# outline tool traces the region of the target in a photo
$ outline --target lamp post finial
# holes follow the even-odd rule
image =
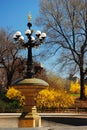
[[[28,21],[31,21],[32,17],[30,13],[28,15]]]

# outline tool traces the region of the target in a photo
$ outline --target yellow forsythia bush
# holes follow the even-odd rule
[[[19,105],[20,107],[21,105],[21,107],[25,105],[25,96],[23,96],[21,92],[18,90],[12,87],[10,87],[7,91],[6,96],[8,99],[13,100],[18,100],[19,102],[18,101]]]
[[[74,104],[74,100],[73,96],[69,95],[66,91],[62,90],[59,90],[57,91],[53,89],[45,89],[41,91],[38,93],[38,95],[35,100],[36,100],[37,107],[40,108],[56,108],[63,107],[61,108],[65,107],[69,107],[73,105]]]
[[[6,95],[9,99],[13,99],[21,96],[21,92],[18,90],[12,87],[8,89]]]
[[[76,82],[71,82],[70,88],[70,92],[75,94],[79,94],[80,92],[80,83]],[[87,95],[87,85],[85,85],[85,95]]]
[[[85,94],[87,97],[87,85],[85,85]]]
[[[71,82],[70,89],[71,94],[72,93],[79,94],[80,92],[80,84],[76,82]]]

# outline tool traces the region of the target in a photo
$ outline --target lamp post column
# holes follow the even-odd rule
[[[27,63],[27,71],[26,75],[28,78],[32,78],[34,74],[33,66],[32,55],[32,46],[31,37],[29,36],[28,44],[27,48],[28,52]]]
[[[28,16],[28,19],[29,21],[27,25],[28,27],[30,31],[30,34],[26,34],[28,38],[27,47],[28,52],[27,59],[27,73],[26,74],[27,78],[32,78],[34,75],[33,65],[32,54],[32,49],[33,45],[32,47],[32,41],[31,37],[32,33],[32,29],[31,31],[30,28],[32,27],[32,23],[30,22],[31,18],[31,16]]]

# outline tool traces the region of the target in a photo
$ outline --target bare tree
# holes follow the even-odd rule
[[[84,80],[85,76],[87,73],[87,1],[85,0],[41,0],[40,3],[40,16],[37,18],[36,23],[43,26],[48,36],[48,41],[46,44],[48,43],[51,48],[53,47],[55,48],[51,51],[55,51],[53,52],[56,53],[60,50],[59,49],[61,50],[61,55],[62,57],[60,62],[62,61],[64,64],[72,66],[75,70],[76,67],[77,71],[79,68],[80,79],[80,83],[81,87],[80,92],[80,99],[85,99],[85,93]]]
[[[12,33],[8,33],[3,29],[1,29],[0,32],[0,67],[3,67],[4,69],[4,70],[6,77],[6,81],[4,82],[7,82],[6,85],[7,88],[10,86],[13,80],[14,75],[15,73],[19,73],[18,70],[19,69],[24,65],[22,65],[23,61],[23,58],[22,60],[19,56],[18,58],[18,54],[20,49],[19,45],[15,45],[13,42],[12,37]],[[15,77],[14,79],[16,79],[16,74]],[[23,74],[22,75],[23,77]]]

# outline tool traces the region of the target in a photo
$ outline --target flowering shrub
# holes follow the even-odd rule
[[[11,87],[4,93],[2,93],[0,97],[1,99],[0,103],[1,103],[5,104],[4,109],[4,111],[16,112],[18,111],[16,110],[21,111],[23,107],[25,104],[25,98],[20,91],[12,87]]]
[[[72,93],[79,94],[80,92],[80,84],[76,82],[71,82],[70,89],[71,94]]]
[[[62,90],[57,90],[57,91],[53,89],[45,89],[41,91],[40,91],[36,99],[35,98],[37,106],[37,107],[42,109],[43,108],[61,108],[62,106],[62,108],[66,107],[70,107],[74,104],[74,100],[73,96],[69,95],[66,91]]]
[[[76,82],[71,82],[70,88],[70,92],[75,94],[79,94],[80,92],[80,83]],[[87,97],[87,85],[85,85],[85,94]]]

